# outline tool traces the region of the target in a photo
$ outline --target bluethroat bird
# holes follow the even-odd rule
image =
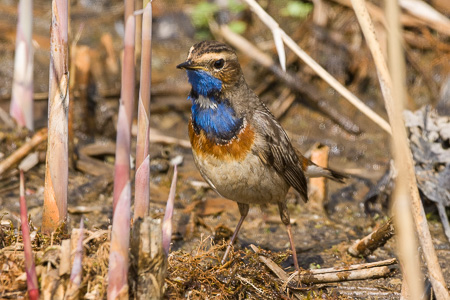
[[[191,113],[188,130],[195,163],[202,176],[220,196],[237,202],[241,216],[221,262],[224,263],[248,212],[250,204],[259,204],[274,203],[278,204],[281,219],[286,227],[291,247],[295,268],[299,269],[291,228],[289,212],[287,208],[286,195],[291,185],[306,203],[308,199],[306,177],[326,177],[342,183],[345,175],[327,168],[320,167],[309,160],[293,147],[287,134],[268,109],[246,83],[235,51],[227,45],[216,41],[203,41],[191,47],[186,61],[176,67],[187,70],[188,82],[193,86],[187,98],[192,102]]]

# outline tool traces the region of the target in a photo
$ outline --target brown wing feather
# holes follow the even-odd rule
[[[255,144],[255,149],[260,158],[263,163],[271,165],[290,185],[298,191],[305,202],[308,200],[307,191],[307,181],[304,173],[300,166],[299,159],[286,133],[279,123],[275,119],[265,106],[255,112],[253,116],[257,129],[264,138],[263,143]]]

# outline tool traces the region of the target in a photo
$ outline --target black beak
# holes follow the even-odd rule
[[[197,69],[201,69],[202,68],[197,65],[193,64],[192,61],[188,60],[188,61],[182,63],[176,66],[176,68],[180,69],[193,70]]]
[[[181,69],[189,69],[191,66],[191,62],[189,61],[185,61],[187,62],[184,62],[176,66],[176,68]]]

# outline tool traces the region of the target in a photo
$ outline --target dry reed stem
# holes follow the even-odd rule
[[[333,273],[311,274],[299,274],[299,282],[306,284],[314,284],[323,283],[338,282],[356,280],[361,280],[378,278],[386,276],[390,273],[390,269],[386,266],[382,266],[380,267],[376,267],[365,269],[360,269],[349,271],[344,270],[339,272]]]
[[[128,278],[129,260],[128,256],[130,236],[130,215],[131,191],[130,182],[128,181],[122,191],[117,203],[117,210],[113,217],[113,225],[111,233],[111,244],[109,260],[107,299],[128,299]]]
[[[417,232],[423,251],[430,279],[437,299],[449,299],[448,293],[431,238],[426,218],[418,191],[414,170],[414,165],[411,152],[408,146],[406,131],[402,116],[402,107],[405,98],[404,61],[400,46],[400,32],[398,15],[398,3],[391,1],[385,1],[388,8],[389,36],[389,47],[391,66],[392,80],[377,41],[369,14],[363,0],[352,0],[352,4],[365,37],[372,54],[378,71],[380,84],[389,118],[392,126],[393,134],[392,144],[395,162],[398,173],[393,205],[400,258],[403,274],[408,282],[411,299],[419,299],[422,294],[423,288],[421,280],[420,268],[411,215],[412,210]]]
[[[421,0],[399,0],[399,5],[406,10],[411,14],[424,22],[429,26],[437,31],[446,35],[450,37],[450,19],[436,10],[426,2]]]
[[[34,260],[31,244],[30,234],[28,224],[28,220],[27,207],[25,197],[25,182],[23,170],[20,170],[20,209],[21,227],[23,239],[24,254],[24,258],[25,270],[27,278],[27,288],[29,297],[31,300],[35,300],[39,299],[39,290]]]
[[[353,105],[374,122],[387,132],[391,133],[390,125],[382,118],[367,106],[324,69],[305,52],[280,28],[278,23],[269,15],[264,10],[255,0],[244,0],[250,6],[252,10],[272,31],[276,30],[281,36],[285,44],[300,58],[310,67],[323,79]]]
[[[402,13],[400,16],[400,21],[403,26],[412,27],[418,27],[423,26],[431,28],[439,32],[444,34],[449,35],[448,26],[440,26],[439,22],[428,22],[421,19],[415,16],[413,16],[407,13]],[[383,10],[379,7],[373,3],[369,2],[366,5],[371,17],[382,24],[387,27],[387,23],[386,16]],[[350,8],[352,7],[351,0],[329,0]],[[417,8],[417,6],[414,7]]]
[[[131,13],[126,20],[124,42],[124,50],[122,72],[121,95],[117,128],[116,151],[115,163],[114,184],[113,207],[113,213],[120,196],[130,177],[131,129],[133,117],[134,101],[134,89],[135,79],[134,56],[135,30],[135,18]],[[126,3],[132,2],[134,5],[134,0],[127,0]]]
[[[298,271],[291,274],[284,284],[284,289],[291,280],[298,276],[298,280],[302,283],[320,283],[337,282],[355,280],[359,280],[382,277],[388,274],[390,270],[387,266],[393,265],[398,261],[394,258],[385,260],[369,263],[351,265],[342,267],[336,267],[320,269],[316,269],[301,271],[299,275]]]
[[[142,44],[140,86],[138,109],[138,116],[136,154],[135,208],[134,213],[135,218],[139,217],[143,218],[148,215],[149,205],[149,191],[150,177],[149,154],[150,112],[151,90],[151,50],[152,28],[152,9],[150,1],[144,8],[142,20]]]
[[[0,162],[0,176],[6,171],[19,162],[25,157],[37,146],[41,143],[47,140],[48,132],[47,128],[44,128],[35,133],[33,137],[10,155],[7,158]]]
[[[51,36],[50,59],[49,101],[48,106],[48,142],[46,160],[44,201],[42,232],[49,233],[55,230],[67,218],[67,198],[68,176],[68,114],[69,102],[68,45],[68,4],[67,0],[52,0],[52,13]]]
[[[33,101],[33,58],[34,50],[32,44],[33,0],[20,0],[18,8],[18,18],[14,67],[14,71],[12,93],[10,108],[10,114],[15,119],[19,126],[25,126],[30,130],[34,130]]]
[[[288,85],[290,89],[305,95],[322,111],[346,130],[354,134],[359,134],[360,132],[359,128],[353,121],[337,112],[336,110],[328,106],[324,105],[319,101],[319,97],[317,96],[318,90],[311,87],[304,87],[297,77],[291,73],[283,71],[279,66],[275,64],[271,57],[260,50],[241,35],[237,34],[232,31],[225,24],[219,27],[211,22],[210,26],[211,30],[217,32],[230,44],[234,47],[252,58],[275,74],[280,79]],[[295,97],[289,100],[284,100],[283,105],[288,104],[282,109],[287,109],[289,102],[295,101]]]

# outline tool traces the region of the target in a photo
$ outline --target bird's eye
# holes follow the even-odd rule
[[[215,69],[221,69],[224,65],[224,60],[222,59],[218,59],[220,60],[215,61],[213,65]]]

